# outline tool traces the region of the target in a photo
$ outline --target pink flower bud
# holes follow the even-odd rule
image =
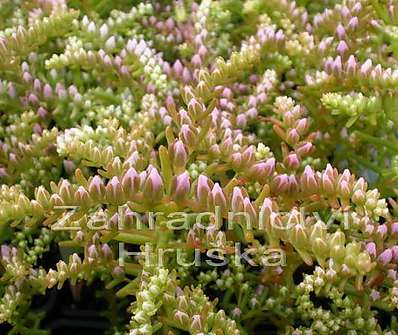
[[[216,157],[219,157],[221,154],[221,152],[218,144],[214,144],[209,148],[209,152],[212,156]]]
[[[256,148],[253,146],[249,146],[243,151],[242,156],[243,161],[246,166],[249,166],[253,164],[255,159],[255,154]]]
[[[312,194],[312,193],[316,193],[318,189],[318,183],[316,179],[315,175],[312,169],[309,165],[307,165],[304,170],[303,174],[301,177],[301,187],[304,192]]]
[[[143,193],[146,201],[151,202],[157,202],[161,200],[163,196],[163,181],[156,168],[152,168],[149,173],[148,177],[145,181],[143,189]]]
[[[345,6],[343,6],[340,11],[342,17],[346,19],[350,17],[350,10]]]
[[[149,22],[151,25],[155,25],[157,21],[157,18],[156,17],[152,15],[152,16],[149,17]]]
[[[179,171],[184,168],[188,158],[187,150],[186,150],[185,146],[182,141],[178,140],[173,144],[171,151],[171,156],[173,164],[174,167]]]
[[[393,260],[394,262],[398,262],[398,246],[394,246],[391,248],[393,256]]]
[[[309,125],[308,123],[308,119],[306,118],[302,118],[297,121],[295,125],[295,128],[300,135],[304,135],[308,130]]]
[[[211,189],[213,186],[212,182],[207,176],[201,175],[198,178],[197,191],[196,195],[199,202],[202,206],[206,205],[208,201],[208,199],[210,195]]]
[[[93,260],[97,258],[98,256],[98,252],[96,246],[93,244],[88,247],[88,257],[92,259]]]
[[[372,63],[371,59],[367,59],[362,65],[360,69],[361,74],[364,76],[368,76],[370,73],[372,69]]]
[[[357,64],[354,56],[352,54],[348,59],[347,61],[346,70],[349,74],[354,74],[356,71]]]
[[[258,163],[252,166],[249,170],[249,174],[252,178],[260,181],[264,181],[273,174],[273,173],[275,169],[275,160],[274,158],[270,158],[265,162]]]
[[[380,298],[380,293],[374,289],[373,288],[370,294],[370,297],[372,300],[373,301],[379,300]]]
[[[1,245],[1,251],[0,251],[2,259],[6,261],[10,261],[11,257],[11,248],[7,245],[3,245],[5,244]]]
[[[192,57],[191,62],[193,66],[198,68],[199,67],[202,65],[202,61],[200,56],[197,54],[196,54]]]
[[[364,192],[365,192],[367,188],[367,184],[364,179],[363,177],[362,177],[358,179],[354,186],[354,190],[360,190]]]
[[[36,134],[40,134],[39,135],[42,133],[43,129],[40,124],[36,123],[33,128],[33,132]]]
[[[339,76],[341,73],[342,69],[342,65],[341,56],[337,56],[334,61],[332,66],[332,70],[334,75]]]
[[[115,231],[119,228],[119,224],[120,218],[118,213],[115,213],[110,219],[108,227],[108,229],[112,229],[110,230]]]
[[[248,88],[246,87],[248,86],[242,83],[239,83],[238,86],[238,90],[241,91],[239,92],[243,94],[246,93]]]
[[[149,83],[146,87],[146,92],[152,94],[156,92],[156,86],[153,84]]]
[[[299,185],[295,175],[292,175],[288,176],[289,187],[289,191],[290,193],[294,193],[298,192],[299,188]]]
[[[173,69],[175,73],[177,76],[181,76],[184,68],[183,67],[182,63],[177,58],[177,60],[173,65]]]
[[[353,203],[360,205],[364,204],[366,197],[365,193],[361,190],[358,190],[353,193],[352,198]]]
[[[313,147],[312,143],[308,142],[304,144],[297,149],[296,148],[296,152],[299,157],[301,157],[305,156],[309,154],[313,148]]]
[[[254,85],[258,82],[258,78],[257,75],[253,74],[249,76],[249,80],[252,85]]]
[[[203,60],[204,56],[205,58],[208,52],[207,48],[202,44],[199,48],[198,51],[198,53]]]
[[[165,24],[168,30],[172,30],[175,26],[175,22],[174,22],[173,18],[169,17],[166,21]]]
[[[25,82],[27,83],[31,82],[33,78],[32,77],[30,73],[28,72],[23,72],[23,73],[22,77]]]
[[[122,187],[119,181],[118,177],[114,176],[108,183],[106,187],[106,199],[112,203],[119,203],[122,199],[123,194]]]
[[[214,209],[216,206],[220,207],[222,213],[224,213],[226,211],[227,205],[225,196],[223,190],[219,184],[220,183],[215,183],[211,192],[211,203]]]
[[[231,210],[234,212],[240,212],[244,209],[243,200],[244,200],[242,192],[240,188],[238,187],[234,187],[231,202]]]
[[[289,144],[295,144],[299,141],[300,137],[300,136],[296,129],[295,130],[294,128],[290,130],[287,135],[287,139],[286,139]]]
[[[130,198],[136,194],[139,188],[140,184],[140,179],[138,174],[136,170],[132,167],[127,170],[122,179],[122,187],[125,195],[129,198]]]
[[[376,257],[376,246],[374,242],[370,242],[366,244],[366,250],[371,257]]]
[[[2,167],[0,167],[0,178],[3,178],[8,176],[8,174],[6,168]]]
[[[300,165],[300,161],[296,154],[294,153],[292,153],[287,156],[284,163],[285,163],[286,167],[290,169],[291,170],[297,170]]]
[[[348,182],[344,180],[341,180],[338,186],[339,192],[341,197],[347,199],[349,198],[351,194],[351,190]]]
[[[325,192],[325,193],[329,195],[334,194],[335,189],[334,186],[332,179],[325,173],[323,173],[322,176],[322,187]]]
[[[340,40],[343,39],[344,39],[345,35],[346,35],[344,27],[339,23],[336,29],[336,34]]]
[[[388,275],[387,276],[388,278],[393,280],[395,281],[397,277],[397,271],[392,269],[389,269],[387,272]]]
[[[393,234],[397,234],[398,232],[398,222],[393,222],[391,225],[391,233]]]
[[[17,94],[15,86],[13,83],[8,83],[8,92],[7,90],[8,95],[12,98],[15,98]]]
[[[341,41],[340,41],[337,47],[337,52],[341,55],[343,55],[348,51],[348,47],[345,41],[343,40]]]
[[[234,170],[239,170],[242,166],[242,157],[241,153],[235,153],[230,156],[231,164]]]
[[[52,92],[53,94],[51,86],[47,84],[45,84],[43,90],[43,95],[45,99],[50,99],[52,96]]]
[[[272,183],[273,189],[275,194],[279,194],[287,192],[289,189],[289,178],[287,174],[280,174],[282,175],[278,175],[273,179]]]
[[[103,244],[101,248],[101,252],[105,259],[109,259],[108,260],[113,258],[113,253],[111,249],[107,243],[106,243],[104,244]]]
[[[167,74],[168,75],[170,74],[171,70],[170,64],[169,63],[165,61],[166,62],[163,62],[162,66],[163,72]]]
[[[374,69],[373,71],[375,74],[376,79],[378,77],[382,77],[383,73],[383,68],[382,70],[381,64],[377,64]]]
[[[265,92],[261,92],[261,93],[256,96],[258,97],[256,97],[259,103],[261,103],[261,104],[266,102],[267,98],[267,94]]]
[[[30,93],[28,97],[28,100],[31,105],[36,105],[40,102],[39,101],[36,95],[32,93]]]
[[[188,194],[190,189],[190,185],[189,174],[186,172],[183,173],[173,178],[172,186],[171,191],[173,198],[177,201],[184,199]]]
[[[246,113],[246,114],[249,119],[253,119],[257,117],[258,113],[256,108],[253,107],[249,109]]]
[[[332,72],[334,61],[331,57],[328,57],[324,63],[324,67],[325,71],[329,73]]]
[[[367,224],[365,228],[365,232],[370,235],[373,234],[374,230],[374,226],[370,224]]]
[[[222,97],[230,100],[231,98],[232,100],[233,95],[232,91],[229,87],[225,87],[222,92],[221,95]]]
[[[383,224],[377,227],[377,233],[383,240],[386,236],[388,231],[387,225],[385,224]]]
[[[189,115],[192,119],[196,119],[200,117],[203,113],[205,109],[203,105],[200,103],[194,98],[193,98],[189,101],[188,106],[188,111]]]
[[[377,259],[381,264],[386,265],[390,263],[393,255],[391,250],[390,249],[386,249],[379,255]]]
[[[358,18],[356,17],[352,17],[349,22],[348,25],[348,29],[353,30],[354,30],[358,27],[359,23]]]
[[[155,26],[156,28],[161,31],[164,30],[165,26],[165,24],[163,22],[159,21],[155,24]]]
[[[221,149],[220,147],[222,154],[223,154],[227,156],[230,155],[233,149],[233,142],[231,138],[229,137],[226,139],[225,139],[221,145]]]
[[[183,70],[182,75],[182,79],[184,83],[187,83],[191,81],[192,79],[192,77],[190,71],[185,67]]]
[[[360,2],[356,2],[352,9],[353,14],[354,13],[358,13],[362,10],[362,6]]]
[[[237,127],[241,128],[245,128],[247,123],[247,119],[245,114],[239,114],[236,118],[236,123]]]
[[[245,197],[243,202],[244,208],[244,212],[248,214],[250,218],[250,229],[253,225],[256,226],[257,224],[257,212],[252,203],[251,202],[249,197]]]
[[[36,94],[39,94],[41,92],[42,86],[40,80],[36,79],[34,81],[33,88]]]

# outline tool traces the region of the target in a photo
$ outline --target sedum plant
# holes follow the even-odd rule
[[[94,304],[105,298],[106,308],[97,307],[108,322],[104,334],[150,335],[205,334],[219,335],[280,334],[302,335],[319,334],[397,334],[398,295],[398,203],[398,110],[398,4],[392,0],[223,0],[125,1],[5,0],[0,2],[0,226],[1,235],[0,333],[38,335],[54,333],[46,324],[54,318],[48,309],[38,311],[34,306],[57,290],[65,291],[76,302],[86,299],[83,292],[91,290]]]

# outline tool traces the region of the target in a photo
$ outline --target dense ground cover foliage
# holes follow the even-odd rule
[[[398,262],[398,138],[398,4],[393,0],[177,0],[173,1],[41,0],[2,0],[0,4],[0,233],[1,245],[0,313],[1,333],[39,335],[48,333],[48,321],[54,318],[48,309],[37,310],[38,301],[46,301],[50,293],[61,289],[64,298],[56,300],[58,307],[71,301],[93,300],[100,315],[108,321],[105,334],[211,334],[215,335],[256,334],[397,334],[398,280],[396,271]]]

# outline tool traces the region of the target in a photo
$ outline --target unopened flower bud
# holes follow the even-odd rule
[[[273,158],[269,158],[266,162],[258,163],[252,166],[249,170],[249,175],[254,179],[256,179],[260,181],[264,181],[274,173],[275,167],[275,159]]]
[[[113,253],[111,249],[108,244],[107,245],[106,243],[102,245],[101,250],[102,255],[106,258],[104,259],[112,259],[113,257]]]
[[[215,183],[212,190],[211,191],[211,204],[213,208],[218,207],[216,206],[220,207],[222,213],[223,213],[226,211],[227,207],[226,199],[223,190],[219,184],[220,183]]]
[[[291,170],[297,170],[300,165],[300,161],[296,154],[295,153],[291,153],[293,154],[289,154],[285,159],[285,162],[284,162],[287,168]]]
[[[138,174],[136,170],[132,167],[127,170],[122,179],[122,185],[123,191],[127,198],[130,198],[134,196],[137,192],[139,188],[140,184],[140,179]]]
[[[275,191],[276,194],[280,194],[288,191],[289,189],[289,179],[288,175],[284,174],[280,174],[282,175],[278,175],[273,179],[272,184],[273,187],[272,187]]]
[[[393,255],[391,249],[386,249],[379,255],[377,259],[381,264],[386,265],[390,263],[392,259]]]
[[[300,180],[300,184],[303,191],[310,194],[315,193],[318,191],[318,183],[315,175],[311,167],[312,166],[307,165],[305,168]]]
[[[186,124],[181,125],[180,136],[181,141],[189,147],[191,148],[195,147],[196,142],[197,138],[197,135],[194,129],[188,125]]]
[[[171,193],[173,197],[176,201],[179,201],[183,199],[189,194],[190,186],[189,174],[185,170],[185,172],[173,178],[171,190]]]
[[[170,148],[169,153],[170,151],[170,156],[174,167],[177,173],[178,173],[185,170],[185,166],[188,158],[188,155],[187,150],[184,144],[181,140],[177,140]]]
[[[143,189],[143,193],[146,201],[151,202],[156,202],[160,201],[163,196],[163,181],[156,168],[152,168],[144,183]]]
[[[234,187],[231,202],[231,210],[234,212],[240,212],[244,209],[244,205],[243,202],[244,198],[241,189],[238,187]]]
[[[341,41],[340,41],[337,47],[337,52],[341,55],[343,55],[348,52],[348,47],[345,41],[343,40]]]
[[[337,35],[339,39],[343,39],[345,36],[346,35],[344,27],[339,23],[336,29],[336,35]]]
[[[394,234],[398,234],[398,222],[393,222],[391,225],[391,233]]]
[[[123,201],[123,192],[122,187],[119,181],[118,177],[114,176],[108,183],[106,186],[106,197],[108,201],[115,204]]]
[[[286,141],[290,144],[293,145],[297,143],[299,141],[300,137],[298,131],[294,128],[288,132]]]
[[[370,242],[366,244],[366,250],[370,256],[375,257],[376,257],[376,246],[374,242]]]
[[[88,189],[90,196],[94,199],[99,200],[104,198],[106,189],[100,176],[96,175],[97,176],[94,176],[89,185]]]
[[[89,207],[91,202],[91,199],[89,194],[84,187],[80,186],[76,192],[74,197],[76,200],[78,205],[82,206],[83,207]]]

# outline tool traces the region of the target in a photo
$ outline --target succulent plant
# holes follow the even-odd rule
[[[199,0],[147,1],[5,0],[0,2],[0,271],[0,333],[39,335],[53,333],[44,320],[52,319],[51,313],[33,308],[36,300],[56,290],[66,290],[73,300],[85,299],[81,290],[92,289],[95,300],[105,296],[109,304],[100,311],[110,321],[106,334],[150,335],[325,334],[397,334],[398,282],[397,274],[398,254],[398,3],[393,0]]]

